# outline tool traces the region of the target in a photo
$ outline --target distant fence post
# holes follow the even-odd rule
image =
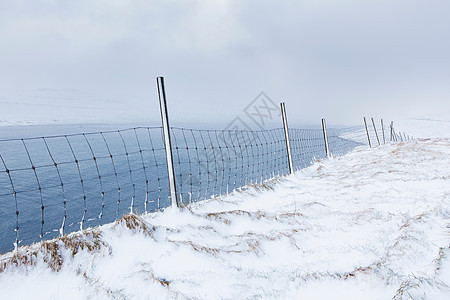
[[[391,121],[390,126],[390,135],[391,133],[390,140],[392,142],[396,142],[396,137],[393,125],[393,121]]]
[[[326,156],[329,157],[330,157],[329,146],[328,142],[327,133],[326,122],[324,118],[322,120],[322,126],[324,138],[325,148]]]
[[[171,144],[170,129],[166,97],[164,82],[164,77],[158,77],[157,80],[158,93],[160,106],[162,126],[163,130],[165,149],[167,165],[170,193],[171,203],[172,207],[177,207],[178,203],[175,176],[175,171],[173,161],[173,156]]]
[[[369,146],[371,149],[371,143],[369,134],[367,124],[365,116],[364,119],[363,117],[365,127],[368,140]]]
[[[393,121],[391,121],[390,126],[390,140],[392,143],[393,139]]]
[[[380,142],[376,128],[373,117],[372,116],[371,120],[374,130],[378,144],[379,146],[380,144]]]
[[[391,123],[393,136],[393,140],[394,142],[398,142],[398,136],[396,132],[395,131],[394,125],[393,124],[393,120]]]
[[[290,174],[292,174],[294,170],[293,167],[291,152],[289,136],[287,118],[286,114],[285,103],[283,102],[280,103],[282,116],[284,130],[285,136],[286,145]]]
[[[385,135],[384,126],[383,119],[381,119],[382,136],[383,138],[383,144],[386,144]]]

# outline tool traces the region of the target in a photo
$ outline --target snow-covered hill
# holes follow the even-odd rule
[[[413,117],[405,120],[401,120],[395,123],[395,128],[399,131],[404,131],[411,135],[415,137],[430,138],[440,138],[445,137],[450,138],[450,112],[441,112],[437,113]]]
[[[234,299],[446,299],[450,293],[449,228],[450,206],[450,139],[425,139],[370,149],[363,147],[341,157],[317,162],[293,175],[225,197],[193,205],[180,211],[169,209],[162,213],[139,216],[128,216],[117,222],[57,240],[22,248],[15,254],[3,255],[0,277],[0,299],[35,299]]]

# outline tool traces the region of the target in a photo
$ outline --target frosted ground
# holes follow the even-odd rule
[[[166,299],[272,299],[447,299],[450,292],[450,263],[448,258],[450,242],[450,147],[448,121],[432,120],[406,120],[408,128],[400,128],[417,136],[438,136],[442,138],[425,139],[374,148],[361,147],[342,157],[320,161],[290,176],[225,197],[195,204],[180,211],[169,209],[162,213],[127,217],[118,222],[52,241],[21,248],[17,253],[3,254],[0,278],[0,299],[7,299]]]

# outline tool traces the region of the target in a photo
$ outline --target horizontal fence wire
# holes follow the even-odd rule
[[[273,177],[286,175],[289,171],[286,156],[284,133],[283,129],[278,129],[259,131],[248,131],[202,130],[179,128],[172,128],[171,133],[178,194],[181,202],[185,203],[227,194],[246,186],[251,183],[261,183]]]
[[[10,251],[14,245],[31,243],[81,229],[111,222],[129,212],[142,213],[146,211],[154,211],[169,206],[168,195],[167,170],[165,163],[165,153],[160,127],[141,127],[121,130],[24,139],[10,139],[0,141],[0,224],[2,229],[0,233],[0,252]]]
[[[364,126],[357,126],[341,129],[328,128],[327,132],[328,140],[330,151],[332,155],[344,155],[358,146],[367,145],[367,135]]]
[[[15,246],[24,245],[82,229],[112,222],[127,213],[153,212],[170,206],[168,176],[162,127],[138,127],[120,130],[20,139],[0,139],[0,253],[12,250]],[[173,157],[179,202],[185,204],[224,195],[289,173],[285,136],[282,128],[256,131],[236,130],[203,130],[171,127]],[[315,160],[326,157],[323,131],[312,129],[289,129],[294,171],[308,166]],[[327,134],[331,155],[343,155],[358,146],[369,144],[364,126],[328,130]],[[373,146],[378,144],[375,129],[382,144],[408,138],[391,131],[389,126],[384,126],[384,131],[368,122],[369,137]]]

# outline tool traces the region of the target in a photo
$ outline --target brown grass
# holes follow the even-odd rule
[[[101,240],[101,232],[97,230],[91,229],[61,237],[48,241],[41,242],[37,244],[32,245],[19,248],[17,252],[0,264],[0,273],[5,271],[8,267],[26,267],[35,265],[40,258],[46,263],[48,267],[54,271],[60,271],[64,262],[64,253],[69,252],[70,257],[74,257],[78,252],[85,250],[89,252],[98,252],[103,247],[109,247],[105,242]]]
[[[249,182],[248,187],[254,188],[256,191],[261,192],[261,191],[274,190],[274,187],[276,183],[280,181],[280,179],[279,178],[276,178],[272,179],[263,183],[258,184],[254,183],[250,183]]]
[[[132,231],[139,232],[141,232],[150,237],[153,237],[153,232],[155,231],[155,227],[149,227],[143,219],[142,217],[134,214],[130,214],[126,215],[123,215],[121,219],[117,220],[114,226],[123,225]]]

